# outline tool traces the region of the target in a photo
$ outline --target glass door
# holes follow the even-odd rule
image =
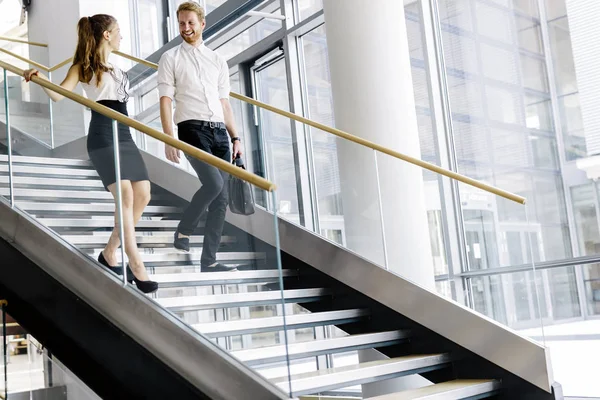
[[[271,204],[271,199],[260,199],[257,192],[257,203],[271,210],[276,208],[280,216],[301,225],[300,213],[299,188],[297,177],[297,168],[295,160],[291,121],[287,118],[260,108],[254,108],[254,122],[257,128],[258,137],[252,142],[252,154],[256,156],[254,160],[254,173],[261,173],[277,185],[277,204]],[[289,112],[289,97],[285,61],[282,54],[276,54],[268,60],[258,61],[251,70],[251,75],[254,97],[260,101]]]

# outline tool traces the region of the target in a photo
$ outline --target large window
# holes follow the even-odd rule
[[[296,165],[293,151],[291,125],[288,118],[260,109],[257,113],[260,141],[258,150],[262,155],[262,166],[266,171],[266,177],[274,182],[278,186],[277,197],[278,204],[270,204],[272,208],[278,210],[279,215],[298,223],[300,222],[299,211],[298,191],[296,182]],[[287,111],[289,107],[289,99],[284,58],[280,58],[262,65],[256,65],[253,71],[256,98],[261,101]],[[265,201],[262,206],[268,206]]]
[[[548,19],[549,40],[551,47],[551,54],[554,67],[558,98],[565,150],[565,156],[568,161],[586,156],[586,147],[580,108],[577,82],[571,42],[569,23],[564,0],[556,1],[546,0]]]
[[[474,192],[465,188],[461,193],[467,243],[469,270],[531,263],[530,252],[537,262],[571,257],[571,248],[565,201],[549,87],[547,68],[540,39],[540,24],[537,1],[517,2],[493,2],[482,0],[439,0],[444,56],[449,84],[449,97],[459,172],[527,197],[527,208],[492,195],[487,203],[476,204],[468,199]],[[558,299],[572,298],[565,294],[576,288],[574,272],[571,268],[560,275],[542,274],[536,279],[532,273],[505,275],[498,278],[474,280],[473,293],[477,308],[491,316],[504,319],[506,314],[501,308],[506,306],[512,309],[507,315],[516,315],[517,319],[507,322],[522,326],[525,321],[551,317],[551,306],[562,304]],[[554,318],[565,318],[580,315],[575,289],[574,300],[554,312]],[[538,304],[534,283],[537,279],[542,303]],[[491,294],[478,297],[477,293],[484,287]],[[503,304],[499,301],[502,290],[506,299],[514,299]],[[536,312],[539,305],[542,313]]]
[[[163,4],[164,0],[138,0],[138,19],[140,22],[138,29],[139,39],[139,56],[145,58],[156,51],[166,42],[165,33],[166,22],[164,16]]]
[[[334,136],[310,127],[310,133],[314,163],[314,170],[321,232],[338,243],[344,244],[343,223],[343,213],[340,189],[340,178],[338,162],[336,140]],[[331,90],[327,49],[324,25],[301,37],[302,38],[306,83],[306,92],[308,107],[307,117],[329,126],[335,126],[333,111],[333,100]]]
[[[527,196],[529,204],[529,222],[539,224],[541,231],[537,244],[552,251],[545,252],[546,259],[570,256],[570,242],[567,234],[566,211],[558,161],[552,111],[549,100],[547,70],[544,58],[520,50],[524,46],[538,52],[536,33],[525,43],[519,36],[515,28],[526,18],[530,30],[537,32],[539,25],[536,2],[532,1],[523,15],[523,6],[507,5],[478,0],[440,0],[445,59],[450,85],[450,104],[454,122],[454,132],[459,171]],[[517,219],[525,221],[525,208],[520,206],[518,210],[501,200],[497,204],[497,219],[500,223]],[[532,172],[536,177],[536,186],[543,185],[544,191],[534,190],[531,180]],[[488,242],[488,246],[503,247],[503,242]],[[473,15],[477,15],[477,23],[470,24]],[[539,216],[553,216],[550,220]]]

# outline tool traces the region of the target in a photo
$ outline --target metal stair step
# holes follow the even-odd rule
[[[156,301],[162,306],[170,309],[175,312],[184,311],[238,307],[243,307],[260,305],[281,304],[281,294],[280,290],[274,290],[272,291],[256,292],[215,295],[157,298]],[[325,296],[331,295],[332,291],[329,289],[316,288],[318,289],[306,289],[284,290],[284,297],[285,301],[291,303],[300,303],[319,300]],[[234,274],[242,271],[232,271],[228,273]]]
[[[94,169],[72,168],[62,168],[58,166],[46,167],[45,168],[33,165],[25,165],[17,164],[13,166],[13,173],[21,175],[42,176],[50,176],[76,178],[91,178],[100,179],[97,173]],[[0,164],[0,173],[8,174],[8,164]]]
[[[284,323],[283,316],[258,318],[207,323],[193,325],[194,329],[210,337],[219,337],[241,335],[274,331],[283,330]],[[287,315],[285,321],[287,329],[298,329],[310,327],[349,323],[358,321],[369,316],[370,312],[365,309],[355,309],[351,310],[331,311],[303,314]]]
[[[51,190],[43,189],[21,188],[14,188],[14,194],[15,198],[41,199],[64,200],[71,199],[80,200],[109,201],[114,202],[113,198],[110,192],[106,191],[88,190],[90,191],[70,190]],[[9,188],[0,188],[0,195],[7,197],[11,194]]]
[[[165,253],[151,254],[140,252],[141,257],[146,266],[151,266],[159,264],[173,264],[173,263],[189,265],[199,265],[202,252],[184,253],[175,250]],[[217,261],[227,263],[245,262],[249,261],[264,260],[266,257],[265,253],[261,252],[217,252]],[[97,259],[101,250],[96,248],[93,252],[88,253],[92,258]]]
[[[237,284],[263,283],[276,282],[279,278],[279,270],[255,270],[253,271],[219,272],[197,273],[159,274],[152,275],[150,279],[158,282],[160,288],[195,286],[228,285]],[[295,270],[282,270],[282,277],[293,277],[299,273]]]
[[[497,380],[455,380],[427,386],[423,388],[384,395],[370,398],[370,400],[415,400],[419,399],[428,400],[442,400],[465,399],[479,399],[492,396],[498,393],[501,388],[501,382]]]
[[[378,348],[398,344],[404,341],[410,337],[409,331],[403,330],[354,335],[336,338],[289,344],[288,346],[282,345],[264,347],[252,349],[234,351],[230,353],[241,361],[251,366],[285,361],[289,357],[290,360],[314,357],[321,355],[340,353],[364,349]]]
[[[112,229],[114,226],[114,220],[110,218],[81,219],[75,218],[38,218],[38,221],[46,226],[53,228],[99,228]],[[179,223],[179,220],[142,220],[137,223],[136,228],[163,229],[173,229],[177,227]]]
[[[81,190],[85,190],[96,189],[104,191],[104,187],[101,180],[87,179],[86,180],[78,179],[43,177],[15,176],[13,179],[13,185],[19,185],[20,187],[27,186],[43,186],[64,187],[72,187]],[[9,185],[9,177],[6,175],[0,177],[0,184],[5,185]]]
[[[62,235],[62,237],[70,243],[84,249],[90,249],[103,248],[112,232],[106,231],[99,231],[92,235],[88,234],[83,235]],[[173,248],[173,242],[174,232],[158,231],[160,232],[146,232],[154,234],[148,235],[136,231],[136,241],[139,247],[146,248],[161,248],[166,247]],[[204,236],[190,236],[190,246],[193,247],[203,244]],[[222,236],[221,241],[222,244],[236,243],[236,238],[232,236]],[[150,205],[147,209],[152,207]]]
[[[13,155],[12,160],[13,164],[36,164],[46,166],[58,166],[81,167],[93,168],[93,166],[89,160],[79,160],[75,159],[55,158],[37,157],[23,156],[19,156]],[[0,164],[8,162],[8,155],[0,155]]]
[[[46,203],[31,201],[20,201],[17,205],[19,208],[32,214],[39,213],[58,213],[72,215],[101,216],[100,215],[110,216],[114,214],[115,208],[114,204],[108,203],[89,204],[75,203],[62,203],[54,202]],[[156,215],[161,215],[178,214],[182,211],[179,207],[161,206],[146,206],[144,213],[145,216]],[[174,240],[171,236],[171,242]]]
[[[326,369],[291,376],[292,389],[294,396],[315,393],[388,379],[425,372],[446,367],[451,361],[450,354],[433,354],[431,355],[413,355],[384,360],[368,362],[352,365]],[[287,376],[270,380],[284,390],[289,388],[290,382]]]

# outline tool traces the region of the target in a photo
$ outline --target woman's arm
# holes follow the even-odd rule
[[[79,72],[79,65],[72,65],[69,69],[68,73],[63,81],[59,86],[69,91],[73,91],[77,85],[80,79]],[[25,81],[29,82],[32,76],[36,75],[43,79],[48,80],[48,78],[35,69],[29,69],[24,72]],[[45,88],[43,88],[46,93],[53,101],[58,102],[65,97],[55,92]]]

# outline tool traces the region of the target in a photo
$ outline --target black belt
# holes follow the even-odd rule
[[[178,127],[182,125],[191,125],[201,127],[206,127],[224,129],[226,128],[225,123],[221,122],[215,122],[196,120],[187,120],[178,124]]]

